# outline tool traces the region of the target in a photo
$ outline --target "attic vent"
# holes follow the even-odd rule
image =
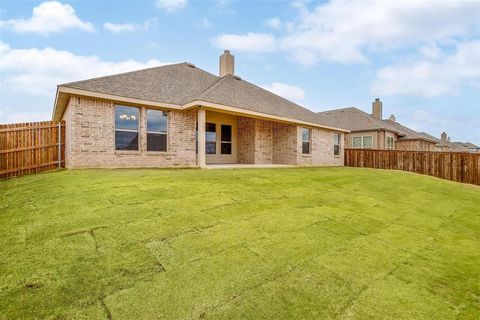
[[[233,79],[234,78],[237,80],[242,80],[240,76],[236,75],[233,75]]]
[[[330,114],[330,111],[327,111],[326,114]]]
[[[345,110],[343,109],[341,110],[339,111],[342,112]]]
[[[195,68],[195,65],[191,63],[187,62],[186,63],[186,64],[188,67]]]

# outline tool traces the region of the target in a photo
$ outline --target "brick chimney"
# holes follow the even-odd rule
[[[441,141],[444,145],[447,141],[447,136],[446,132],[442,132],[441,137]]]
[[[382,103],[379,98],[376,98],[374,102],[372,104],[372,115],[376,118],[381,120],[382,118]]]
[[[225,50],[223,54],[220,56],[219,63],[219,73],[220,77],[222,77],[228,74],[234,75],[234,56],[230,54],[230,50]]]
[[[396,119],[394,115],[392,113],[389,118],[390,121],[396,122]]]

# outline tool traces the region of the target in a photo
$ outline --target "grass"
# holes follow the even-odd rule
[[[480,312],[480,188],[408,173],[352,168],[294,168],[288,169],[204,170],[73,170],[34,175],[0,182],[0,319],[6,319],[282,319],[454,319],[479,319]]]

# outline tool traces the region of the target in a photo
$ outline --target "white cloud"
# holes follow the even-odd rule
[[[158,7],[167,11],[174,11],[182,9],[186,7],[188,3],[188,0],[156,0],[156,3]]]
[[[51,33],[58,32],[68,29],[78,29],[86,31],[94,31],[93,25],[89,22],[84,22],[77,16],[73,7],[67,4],[63,4],[57,1],[48,1],[42,3],[33,9],[32,17],[26,19],[24,18],[1,21],[0,26],[13,28],[12,29],[17,32],[28,33],[26,32],[38,33],[46,35]]]
[[[108,22],[106,23],[104,23],[104,29],[116,34],[118,33],[125,32],[132,32],[136,30],[137,28],[138,27],[134,24],[128,23],[120,24],[116,24]]]
[[[276,48],[275,39],[273,35],[268,33],[248,33],[243,35],[231,34],[222,34],[212,40],[212,44],[220,49],[237,50],[235,51],[252,52],[258,53],[273,52]]]
[[[268,19],[264,22],[266,26],[270,27],[271,28],[276,30],[280,30],[282,28],[282,24],[281,20],[277,17],[273,17],[273,18]]]
[[[279,83],[275,82],[270,85],[265,85],[261,87],[263,88],[287,99],[293,101],[300,101],[305,99],[305,94],[304,90],[299,87],[282,83]]]
[[[394,95],[396,94],[424,96],[429,97],[447,94],[456,94],[462,85],[471,85],[480,88],[480,40],[473,40],[458,44],[455,52],[449,55],[439,54],[433,55],[422,52],[423,58],[413,62],[400,63],[382,68],[378,71],[376,79],[372,87],[372,92],[377,95]]]
[[[58,50],[51,48],[40,49],[36,48],[26,49],[17,49],[11,48],[7,43],[0,42],[0,71],[2,75],[1,82],[3,89],[3,94],[12,90],[25,94],[53,96],[58,84],[112,74],[161,65],[164,64],[157,60],[149,60],[145,62],[130,60],[116,62],[110,61],[103,61],[97,56],[88,56],[76,55],[68,51]]]
[[[104,23],[104,29],[116,34],[124,32],[131,32],[139,30],[144,30],[146,31],[158,25],[158,22],[156,18],[152,18],[152,19],[147,20],[142,24],[134,23],[130,23],[116,24],[108,22]]]
[[[297,2],[294,6],[298,11],[298,16],[295,21],[285,23],[285,32],[275,40],[272,35],[270,41],[276,44],[275,49],[287,53],[290,58],[301,64],[310,65],[322,60],[346,63],[363,63],[368,62],[367,53],[374,51],[379,52],[447,40],[453,37],[462,37],[471,35],[478,31],[478,13],[480,9],[480,1],[458,1],[448,0],[435,2],[420,0],[387,1],[383,0],[371,0],[367,1],[357,0],[332,0],[320,4],[310,10],[306,2]],[[259,51],[256,46],[245,46],[244,51],[259,52],[270,52],[274,50]],[[240,39],[253,33],[248,33],[244,35],[222,35],[223,37],[234,36]],[[274,19],[272,25],[277,26]]]

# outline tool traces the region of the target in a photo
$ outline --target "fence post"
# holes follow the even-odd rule
[[[61,120],[58,124],[58,168],[61,168],[61,159],[62,161],[61,152],[61,134]]]

